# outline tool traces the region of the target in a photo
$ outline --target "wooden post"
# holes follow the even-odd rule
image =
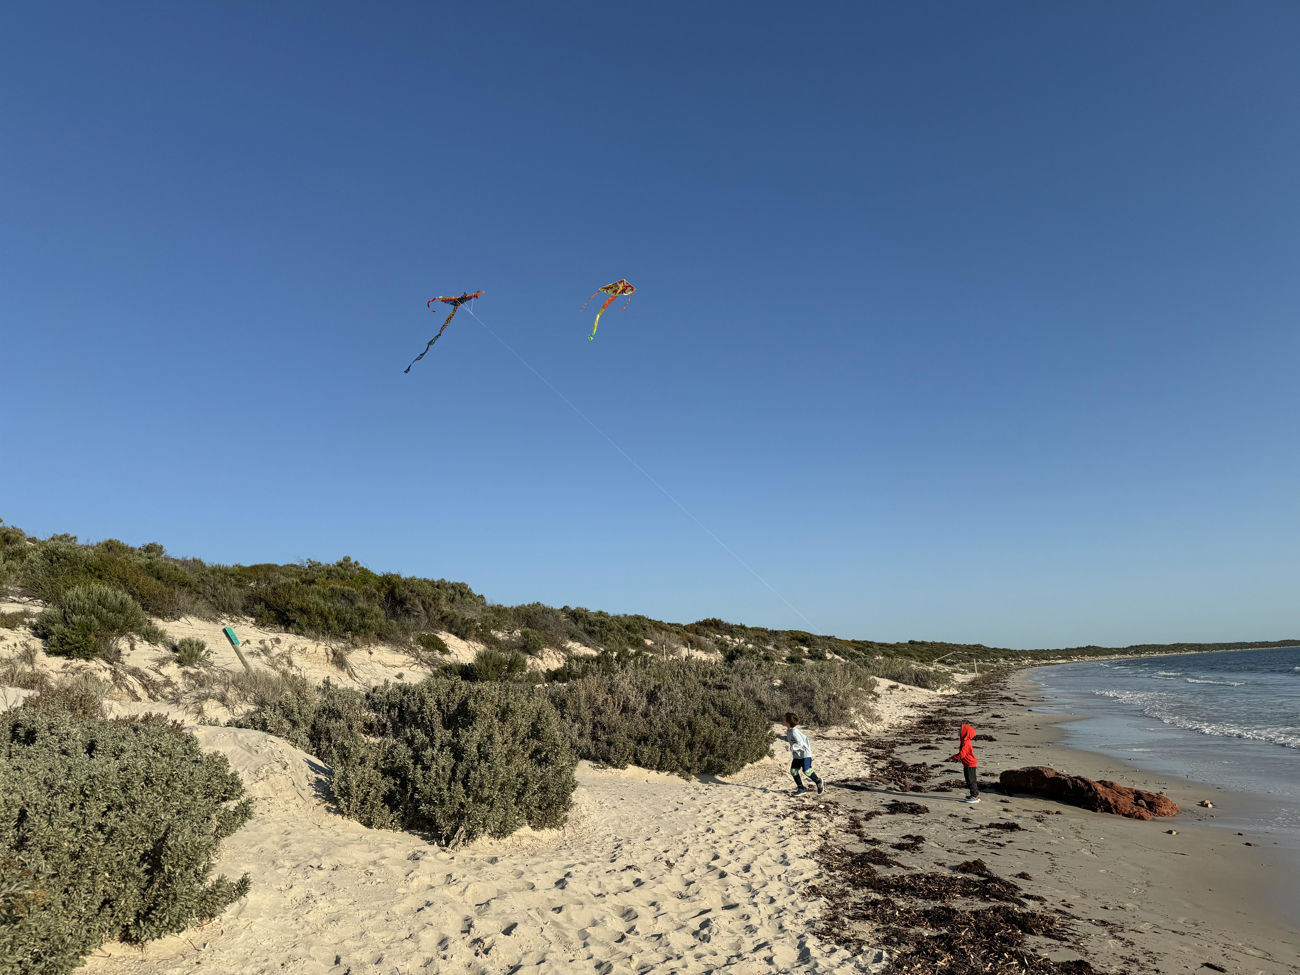
[[[250,665],[240,649],[240,641],[232,627],[228,626],[223,628],[223,632],[227,638],[246,671],[251,674],[253,672]]]

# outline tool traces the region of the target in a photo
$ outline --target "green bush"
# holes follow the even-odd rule
[[[576,759],[556,711],[543,694],[532,688],[508,684],[471,684],[434,678],[416,685],[388,684],[367,693],[365,703],[369,716],[367,731],[380,743],[377,751],[358,764],[345,756],[342,766],[376,767],[387,787],[384,800],[398,822],[407,829],[430,834],[442,844],[469,841],[482,835],[504,837],[526,824],[535,828],[558,827],[565,822],[573,790]],[[358,796],[350,789],[339,800],[355,802]]]
[[[242,670],[237,671],[229,676],[229,688],[222,701],[227,707],[237,707],[243,705],[259,708],[274,704],[285,698],[299,698],[313,701],[315,692],[313,684],[300,674],[284,670],[268,670],[257,668],[250,672]]]
[[[312,731],[316,712],[320,704],[321,692],[303,682],[302,687],[282,688],[281,693],[264,697],[253,710],[231,722],[233,726],[262,731],[287,741],[300,749],[314,753],[328,763],[332,758],[321,753],[313,742]],[[330,686],[327,679],[322,688],[327,692]]]
[[[120,660],[118,641],[132,633],[156,640],[161,632],[148,619],[139,605],[127,593],[101,583],[91,583],[73,587],[61,593],[55,605],[42,612],[35,620],[32,632],[47,641],[48,653],[83,659],[101,658],[112,661]]]
[[[538,656],[547,648],[547,637],[539,631],[526,627],[521,630],[519,637],[519,649],[525,654],[531,656]]]
[[[98,582],[126,592],[148,613],[160,616],[175,615],[180,594],[174,578],[164,582],[131,547],[111,539],[94,546],[77,545],[74,541],[50,541],[31,549],[27,554],[22,571],[25,591],[49,602],[58,603],[70,589]]]
[[[569,682],[584,677],[596,675],[609,675],[619,673],[636,664],[645,662],[647,656],[643,653],[638,654],[628,651],[612,652],[603,650],[595,654],[576,654],[568,657],[562,665],[546,672],[545,676],[548,681],[559,682]]]
[[[879,657],[864,662],[864,666],[878,678],[927,689],[941,689],[952,685],[951,674],[918,663],[909,659],[897,657]]]
[[[801,723],[812,726],[846,724],[856,717],[872,717],[871,704],[876,682],[869,669],[853,664],[810,661],[797,666],[762,665],[749,662],[736,663],[731,669],[731,679],[759,705],[770,720],[779,722],[786,711],[794,711],[800,715]]]
[[[82,676],[56,685],[48,683],[38,689],[39,693],[25,700],[23,706],[33,710],[58,711],[83,720],[104,719],[106,715],[104,707],[105,687],[98,679],[91,675]]]
[[[0,628],[17,629],[24,625],[31,619],[32,615],[30,611],[19,610],[12,612],[0,612]]]
[[[436,634],[432,633],[420,633],[415,638],[416,644],[423,650],[441,655],[445,655],[450,652],[450,648],[442,638]]]
[[[522,652],[511,650],[501,650],[489,647],[479,650],[472,662],[451,668],[467,681],[477,682],[510,680],[519,677],[527,672],[527,659]]]
[[[340,812],[375,828],[401,828],[428,835],[441,844],[467,842],[484,835],[504,837],[526,824],[538,829],[564,824],[575,784],[573,772],[576,761],[567,735],[551,703],[537,690],[526,686],[433,678],[416,685],[388,684],[362,694],[326,684],[313,696],[286,696],[238,722],[277,734],[310,751],[334,768],[332,789]]]
[[[580,678],[566,684],[552,686],[553,701],[573,732],[579,757],[620,768],[630,765],[682,775],[729,775],[767,755],[773,738],[768,719],[749,694],[729,681],[724,667],[688,660],[645,664],[620,673]]]
[[[104,940],[149,941],[213,917],[248,891],[249,879],[210,878],[211,862],[220,842],[250,819],[251,805],[223,756],[203,755],[191,735],[159,718],[122,722],[78,718],[47,702],[0,714],[0,975],[65,975]]]
[[[181,666],[193,666],[204,662],[210,655],[206,642],[199,638],[188,637],[180,639],[176,644],[174,650],[177,659],[177,663]]]
[[[299,580],[281,582],[258,592],[259,605],[254,614],[255,621],[261,626],[276,627],[295,633],[346,637],[383,639],[394,634],[374,596],[363,588],[342,580],[321,579],[311,583]]]

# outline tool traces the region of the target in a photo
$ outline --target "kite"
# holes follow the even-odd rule
[[[481,296],[484,292],[480,290],[473,293],[463,293],[459,297],[441,296],[430,299],[427,303],[427,307],[432,311],[432,305],[435,301],[452,305],[451,310],[438,333],[427,344],[425,350],[420,353],[404,371],[404,374],[409,374],[411,367],[426,355],[447,328],[460,306]]]
[[[599,294],[604,293],[609,295],[597,313],[592,331],[588,338],[593,340],[602,314],[617,297],[624,295],[628,295],[628,303],[630,303],[630,298],[637,288],[625,279],[621,279],[598,289],[591,295],[580,311],[585,309],[588,303]],[[627,304],[622,307],[626,308]]]

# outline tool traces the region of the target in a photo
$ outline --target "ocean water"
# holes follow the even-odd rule
[[[1136,767],[1205,784],[1215,805],[1215,823],[1229,828],[1266,830],[1288,846],[1300,848],[1300,647],[1103,661],[1046,667],[1032,672],[1051,710],[1081,718],[1063,725],[1067,746],[1106,754]],[[1235,804],[1219,791],[1253,793],[1261,802]]]

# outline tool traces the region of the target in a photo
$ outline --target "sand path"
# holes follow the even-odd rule
[[[96,950],[83,970],[98,975],[158,975],[175,972],[267,973],[550,972],[871,972],[883,961],[874,951],[855,957],[809,933],[826,905],[803,892],[818,870],[810,855],[816,839],[795,812],[816,797],[792,798],[783,762],[770,758],[725,781],[689,781],[636,769],[606,770],[580,764],[573,813],[565,830],[522,833],[452,853],[405,833],[369,830],[330,811],[325,770],[311,757],[270,736],[249,730],[198,726],[193,729],[205,748],[226,754],[255,798],[256,816],[224,845],[218,870],[229,875],[252,874],[253,891],[208,926],[150,943],[143,950],[115,943]],[[829,735],[814,738],[819,769],[826,778],[862,773],[860,760]]]

